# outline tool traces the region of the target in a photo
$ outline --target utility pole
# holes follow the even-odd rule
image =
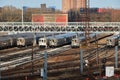
[[[81,75],[83,72],[83,52],[81,48],[80,50],[80,69]]]
[[[34,46],[32,44],[32,52],[31,56],[32,66],[32,74],[34,74],[34,61],[33,63],[34,56],[33,58],[34,54]]]
[[[98,48],[98,44],[97,35],[95,33],[95,41],[97,46],[96,55],[96,60],[98,66],[99,64],[99,55]]]
[[[1,56],[0,58],[0,80],[1,80]]]
[[[118,68],[118,46],[115,46],[115,68]]]
[[[43,80],[47,80],[47,52],[44,52],[44,65],[43,72],[44,70],[43,75]]]

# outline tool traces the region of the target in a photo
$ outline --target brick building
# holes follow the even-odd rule
[[[67,12],[71,9],[76,9],[85,8],[86,2],[86,0],[62,0],[62,12],[66,13]]]

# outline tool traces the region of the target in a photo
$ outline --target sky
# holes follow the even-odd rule
[[[46,3],[47,7],[55,7],[57,9],[61,10],[62,8],[62,0],[0,0],[0,7],[7,6],[5,5],[10,5],[14,6],[18,8],[22,8],[22,4],[24,6],[38,8],[40,7],[40,4]],[[115,8],[120,9],[120,0],[90,0],[90,7],[106,8]]]

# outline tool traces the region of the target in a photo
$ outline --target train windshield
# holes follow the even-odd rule
[[[74,41],[77,42],[77,40]]]
[[[109,41],[112,42],[111,38]]]
[[[40,40],[40,42],[44,42],[44,40]]]
[[[45,40],[42,40],[42,42],[45,42]]]
[[[55,42],[56,41],[52,39],[51,42]]]

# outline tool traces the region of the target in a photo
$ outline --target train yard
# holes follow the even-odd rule
[[[0,57],[1,55],[1,64],[0,62],[1,70],[1,79],[4,80],[42,80],[41,74],[41,70],[44,66],[44,62],[45,56],[44,58],[44,53],[47,53],[47,65],[48,63],[47,72],[47,79],[50,80],[80,80],[85,80],[86,78],[90,78],[91,80],[95,80],[96,74],[94,73],[99,73],[97,74],[98,76],[96,77],[100,77],[104,75],[103,70],[102,66],[103,66],[102,60],[105,59],[106,59],[106,61],[105,65],[108,66],[114,66],[115,64],[115,49],[113,46],[111,47],[106,44],[107,43],[106,38],[107,40],[109,36],[112,36],[112,34],[107,34],[103,36],[95,37],[95,35],[92,35],[89,45],[87,46],[83,44],[80,44],[80,47],[76,48],[72,48],[70,44],[57,46],[55,47],[52,46],[52,47],[47,46],[47,48],[38,48],[40,47],[38,43],[38,46],[21,47],[23,48],[16,47],[9,49],[8,49],[0,50],[1,52]],[[81,49],[84,52],[82,52],[83,54],[83,71],[81,74]],[[88,62],[87,66],[85,66],[85,60],[89,61]],[[115,69],[115,74],[117,74],[116,71],[120,70],[119,69],[118,67],[117,70]],[[63,36],[61,37],[57,39],[62,39]],[[55,38],[54,40],[49,40],[55,42]],[[118,60],[120,57],[120,56],[118,56]],[[72,42],[72,38],[68,38],[71,39]],[[118,49],[118,53],[120,52]],[[85,41],[83,40],[82,40],[80,41]],[[119,61],[117,62],[120,63]],[[76,36],[75,34],[74,36]],[[67,38],[66,36],[65,38]],[[44,40],[43,42],[45,42]],[[8,52],[6,51],[8,50]]]

